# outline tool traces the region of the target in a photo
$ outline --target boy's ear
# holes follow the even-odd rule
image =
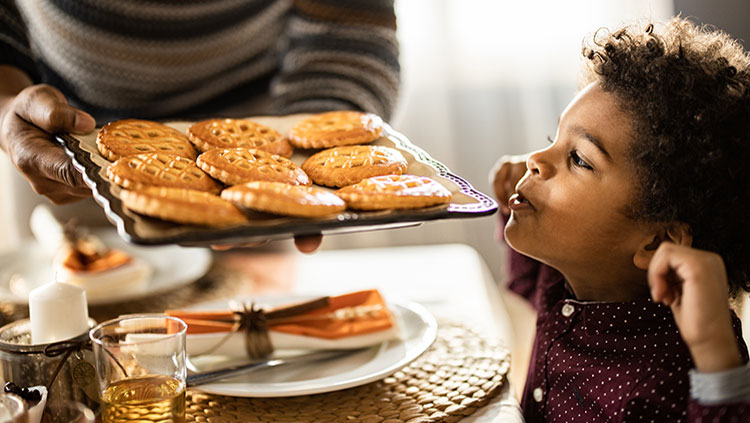
[[[642,270],[647,270],[651,260],[657,249],[662,242],[671,242],[675,244],[689,247],[692,246],[692,232],[688,224],[680,222],[676,222],[666,226],[660,226],[657,230],[644,240],[634,255],[633,260],[636,267]]]

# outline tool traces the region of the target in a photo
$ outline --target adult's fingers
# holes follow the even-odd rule
[[[81,200],[91,196],[91,191],[84,188],[71,187],[52,180],[36,179],[29,182],[35,192],[48,198],[54,205],[61,205]]]
[[[28,128],[22,136],[23,140],[12,142],[9,147],[13,161],[20,171],[31,181],[35,179],[48,179],[72,187],[89,190],[81,174],[73,165],[71,160],[59,146],[53,144],[49,139],[49,135],[35,128]]]
[[[256,248],[261,247],[269,243],[269,240],[263,240],[265,241],[260,241],[244,243],[236,244],[216,244],[210,245],[210,248],[216,251],[225,251],[237,248]]]
[[[295,245],[300,252],[309,254],[314,252],[318,249],[322,242],[322,235],[306,235],[302,236],[296,236],[294,239]]]
[[[19,117],[46,132],[51,134],[68,132],[77,133],[89,133],[95,128],[95,121],[89,114],[70,106],[61,92],[52,86],[46,85],[35,85],[24,90],[16,97],[17,104],[14,110]]]

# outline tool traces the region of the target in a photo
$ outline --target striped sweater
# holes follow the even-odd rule
[[[24,70],[34,81],[48,83],[59,88],[74,105],[91,113],[100,121],[123,117],[156,118],[178,116],[217,99],[228,99],[270,92],[273,108],[268,113],[286,113],[343,109],[356,109],[374,112],[388,119],[393,109],[398,91],[400,71],[393,0],[5,0],[0,0],[0,64],[9,64]]]

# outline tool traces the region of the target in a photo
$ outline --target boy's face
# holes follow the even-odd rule
[[[555,141],[548,147],[531,154],[527,162],[527,172],[517,185],[517,193],[510,200],[511,215],[505,228],[506,241],[516,250],[554,267],[563,273],[579,297],[579,288],[583,285],[598,287],[619,283],[643,274],[633,265],[633,255],[649,234],[644,227],[626,216],[624,212],[634,194],[635,174],[626,156],[631,140],[631,120],[617,104],[613,95],[604,91],[595,83],[582,90],[562,112]]]

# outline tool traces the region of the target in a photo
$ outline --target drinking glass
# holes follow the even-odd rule
[[[23,401],[14,395],[0,392],[0,423],[21,423],[26,421],[26,413]]]
[[[126,315],[100,324],[90,331],[98,373],[103,423],[149,422],[185,423],[186,363],[185,342],[186,324],[178,318],[156,314],[136,315]]]
[[[57,401],[46,405],[41,422],[44,423],[60,422],[71,423],[95,423],[95,416],[92,410],[81,403],[73,401]]]

